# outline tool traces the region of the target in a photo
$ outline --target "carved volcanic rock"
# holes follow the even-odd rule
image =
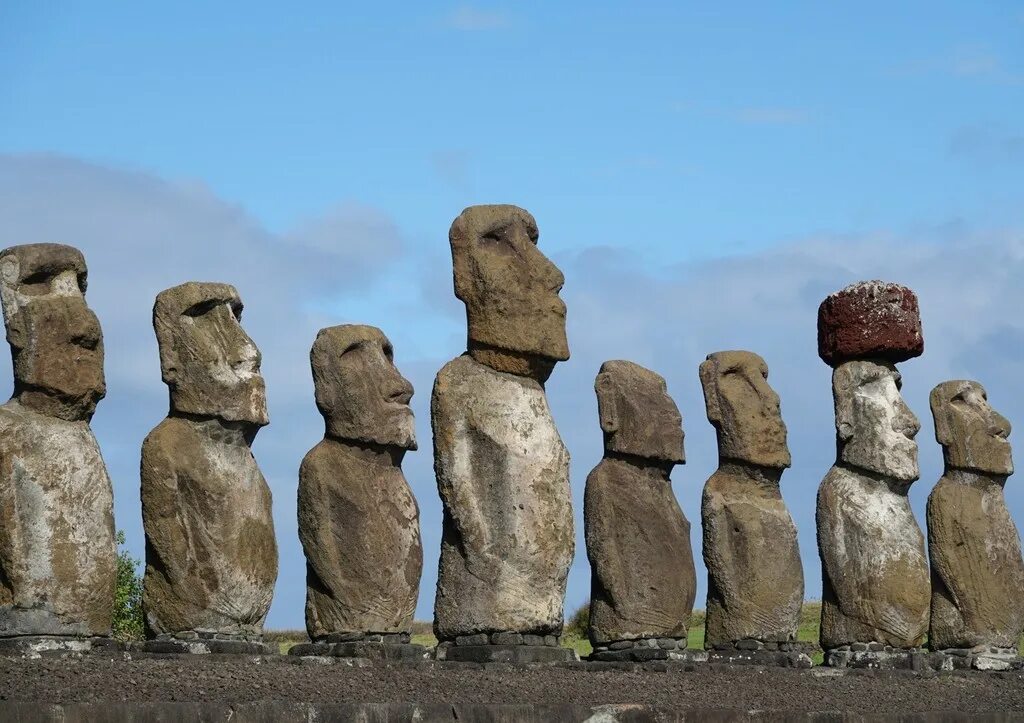
[[[431,401],[431,418],[435,449],[435,471],[444,512],[443,532],[435,610],[435,630],[440,640],[483,632],[557,633],[561,632],[566,579],[573,556],[574,537],[568,469],[569,457],[554,424],[542,386],[534,379],[495,371],[466,355],[449,362],[437,375]]]
[[[923,353],[924,345],[917,297],[911,290],[901,285],[879,281],[868,281],[854,284],[827,297],[818,308],[818,350],[820,358],[833,367],[845,361],[856,359],[877,359],[895,363],[919,356]]]

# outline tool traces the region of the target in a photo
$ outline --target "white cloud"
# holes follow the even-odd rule
[[[446,23],[449,27],[463,31],[482,31],[506,28],[511,25],[511,18],[505,11],[499,10],[485,9],[471,4],[462,4],[453,10],[446,18]]]

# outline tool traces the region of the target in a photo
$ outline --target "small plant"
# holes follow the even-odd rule
[[[590,601],[587,600],[571,614],[565,624],[563,634],[567,636],[574,636],[580,639],[586,639],[588,636],[589,616],[590,610]]]
[[[144,634],[142,607],[143,582],[138,572],[141,561],[134,559],[124,547],[126,540],[124,532],[119,530],[116,535],[116,542],[118,546],[116,583],[112,633],[114,638],[122,641],[139,640]]]

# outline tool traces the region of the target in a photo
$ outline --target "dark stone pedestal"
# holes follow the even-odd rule
[[[363,658],[373,660],[422,660],[428,657],[427,648],[421,645],[408,643],[390,643],[361,640],[344,642],[322,642],[298,644],[291,647],[288,652],[289,655],[353,658]]]
[[[198,633],[193,635],[181,636],[161,635],[156,638],[131,644],[131,650],[144,653],[165,654],[227,654],[250,655],[269,655],[278,653],[277,646],[263,643],[261,639],[253,637],[241,637],[222,634]]]
[[[971,669],[985,671],[995,671],[1018,670],[1024,669],[1024,658],[1019,657],[1016,649],[991,646],[980,646],[975,648],[949,649],[934,651],[928,654],[932,669],[941,670],[966,670]]]
[[[645,638],[612,642],[608,645],[596,646],[587,660],[605,662],[636,662],[659,661],[694,662],[706,662],[708,658],[706,652],[687,649],[687,640],[672,638]]]
[[[521,644],[517,645],[488,644],[474,645],[456,645],[440,643],[435,650],[435,659],[440,660],[481,663],[511,663],[515,664],[534,663],[560,663],[577,661],[578,657],[574,650],[558,646]]]
[[[738,665],[754,665],[796,668],[810,668],[814,664],[810,656],[815,646],[806,643],[792,642],[764,641],[753,639],[745,639],[725,644],[720,644],[707,651],[710,662]]]
[[[895,648],[876,642],[870,643],[856,643],[831,649],[825,651],[825,665],[837,668],[866,668],[888,670],[900,669],[913,670],[927,670],[932,668],[927,651],[920,648],[906,649]]]
[[[110,638],[96,637],[41,636],[20,636],[0,638],[0,655],[21,657],[61,656],[91,653],[114,652],[123,652],[126,648],[125,644]]]

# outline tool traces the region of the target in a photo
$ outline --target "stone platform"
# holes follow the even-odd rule
[[[101,652],[106,653],[121,652],[126,649],[125,644],[111,638],[97,637],[88,638],[64,636],[19,636],[0,638],[0,655],[19,657],[61,656]]]
[[[561,647],[561,637],[553,635],[536,635],[507,632],[499,632],[459,636],[453,641],[443,641],[438,644],[434,654],[436,660],[482,663],[556,663],[578,661],[578,656],[573,650]]]
[[[128,651],[157,654],[196,654],[200,655],[215,654],[266,655],[277,653],[277,646],[263,643],[261,638],[256,636],[238,636],[216,633],[186,633],[173,635],[160,635],[152,639],[129,644]]]
[[[762,665],[795,668],[810,668],[814,664],[810,656],[816,648],[812,644],[797,642],[762,641],[755,639],[746,639],[718,645],[708,651],[708,658],[710,662],[738,665]]]
[[[897,649],[877,643],[864,644],[860,643],[829,650],[825,655],[825,665],[835,668],[865,668],[885,670],[944,671],[965,670],[992,671],[1024,670],[1024,662],[1015,649],[984,646],[976,649],[951,649],[932,651],[919,648],[913,649]]]
[[[425,646],[410,643],[411,637],[408,633],[338,633],[329,635],[310,643],[303,643],[292,646],[288,651],[289,655],[306,657],[310,656],[346,658],[363,658],[373,660],[422,660],[430,656]]]
[[[665,638],[643,638],[613,642],[606,646],[596,646],[587,660],[602,662],[631,662],[668,661],[700,663],[709,660],[705,651],[687,650],[687,639]]]

